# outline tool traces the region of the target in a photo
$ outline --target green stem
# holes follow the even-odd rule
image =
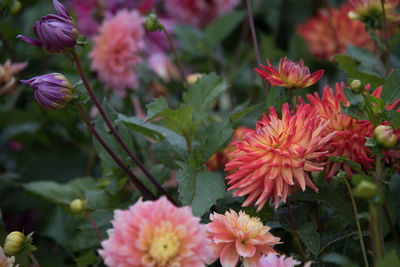
[[[102,240],[104,239],[102,235],[93,218],[88,210],[85,210],[85,213],[90,222],[94,229],[100,241],[104,241]]]
[[[363,96],[364,100],[365,101],[367,106],[367,111],[366,109],[369,119],[374,126],[375,127],[376,127],[378,123],[377,122],[376,116],[374,114],[372,105],[370,101],[369,102],[369,97],[370,95],[368,91],[365,92],[369,95],[368,96],[363,92],[360,94]]]
[[[380,241],[381,239],[379,225],[380,218],[378,217],[379,215],[379,210],[378,208],[375,204],[371,203],[369,204],[371,225],[372,236],[373,246],[374,262],[375,264],[384,257],[383,250],[384,249]]]
[[[296,228],[295,220],[293,214],[292,208],[291,207],[290,200],[288,197],[287,201],[287,205],[289,216],[291,223],[291,233],[294,239],[296,245],[300,254],[302,261],[305,262],[306,260],[304,250],[301,243],[300,239],[297,233]]]
[[[292,102],[294,110],[297,110],[297,102],[296,95],[297,97],[296,92],[294,89],[292,92]]]
[[[38,261],[31,251],[29,251],[28,254],[31,259],[33,263],[34,267],[40,267],[40,265]]]
[[[349,183],[345,177],[344,179],[344,181],[348,190],[351,199],[352,205],[357,227],[357,231],[360,241],[360,243],[362,251],[364,263],[366,267],[370,266],[368,264],[368,263],[366,250],[364,244],[361,228],[360,223],[358,217],[358,213],[356,203],[353,194],[352,190]]]
[[[376,253],[377,259],[382,259],[384,256],[384,248],[383,233],[382,226],[381,213],[379,207],[373,204],[370,204],[371,216],[373,216],[373,220],[371,217],[371,221],[374,229],[375,237],[376,249]],[[381,169],[382,171],[381,165],[382,151],[379,151],[376,156],[375,168],[376,168],[375,178],[375,182],[379,193],[380,195],[382,193],[381,178]],[[372,210],[371,208],[372,205]]]
[[[172,51],[173,51],[178,67],[182,80],[186,88],[189,88],[189,85],[187,81],[183,66],[172,39],[170,35],[164,26],[165,25],[160,24],[162,30],[164,34],[167,38]]]
[[[384,54],[385,52],[385,59],[386,75],[388,75],[390,71],[390,54],[389,39],[389,35],[387,27],[387,19],[386,12],[384,6],[384,4],[385,0],[381,0],[381,4],[383,17],[383,29],[384,35],[385,49]]]

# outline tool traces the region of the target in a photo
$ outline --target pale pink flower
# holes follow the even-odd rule
[[[137,11],[132,11],[122,10],[113,17],[105,21],[99,29],[99,34],[94,37],[94,44],[93,49],[89,55],[92,60],[91,69],[98,72],[99,80],[104,83],[108,89],[113,89],[117,95],[124,96],[127,88],[131,89],[137,87],[139,80],[136,72],[135,65],[143,60],[140,53],[144,46],[144,39],[145,31],[143,27],[144,19]]]
[[[240,2],[240,0],[169,0],[165,2],[165,7],[168,14],[171,18],[177,19],[177,21],[199,27],[203,27],[210,23],[217,18],[223,15],[232,11]]]
[[[14,256],[10,257],[7,257],[4,252],[2,247],[0,245],[0,267],[15,267],[19,267],[19,265],[16,265],[14,266],[15,261],[15,257]]]
[[[148,267],[187,266],[196,267],[205,266],[205,262],[209,259],[210,255],[209,241],[206,236],[206,227],[200,224],[200,219],[193,216],[190,207],[176,207],[168,201],[165,196],[156,201],[144,201],[140,200],[126,211],[118,210],[114,211],[113,229],[108,231],[109,238],[101,243],[103,249],[98,251],[107,266],[114,267],[126,267],[143,266]]]
[[[207,224],[207,233],[212,242],[213,256],[214,259],[220,258],[221,265],[224,267],[235,267],[239,261],[239,257],[243,257],[243,263],[244,267],[253,267],[260,259],[263,254],[274,253],[273,245],[279,244],[280,238],[274,236],[269,232],[270,228],[263,225],[259,218],[255,217],[251,217],[242,211],[239,212],[239,214],[232,210],[225,212],[225,215],[214,213],[210,215],[211,222]]]
[[[300,264],[302,263],[296,260],[291,257],[286,257],[285,255],[281,255],[272,253],[270,253],[267,255],[262,256],[258,264],[255,265],[255,267],[293,267]],[[311,266],[308,264],[304,265],[307,266]]]

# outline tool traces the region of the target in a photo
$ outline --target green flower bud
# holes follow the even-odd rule
[[[4,251],[7,255],[12,256],[16,255],[17,254],[24,249],[25,240],[25,236],[23,233],[16,231],[9,233],[6,238],[4,246]]]
[[[374,198],[377,194],[378,192],[376,184],[365,180],[362,180],[353,191],[354,195],[357,197],[362,198],[368,200]]]
[[[157,31],[162,30],[162,26],[161,25],[158,21],[158,16],[153,12],[148,15],[147,14],[146,21],[146,29],[150,31]]]
[[[79,213],[83,211],[85,207],[85,202],[83,200],[79,199],[77,199],[73,200],[70,204],[70,210],[75,213]]]
[[[397,141],[397,137],[396,136],[393,132],[392,128],[390,126],[380,125],[376,127],[374,131],[374,136],[378,144],[385,148],[389,148],[388,149],[392,148],[396,145]]]
[[[16,1],[12,1],[14,2],[10,5],[9,10],[10,8],[10,13],[14,15],[18,14],[22,6],[21,2],[17,0]]]
[[[353,80],[350,84],[350,88],[354,93],[358,93],[362,87],[362,84],[360,80],[356,79],[357,80]]]

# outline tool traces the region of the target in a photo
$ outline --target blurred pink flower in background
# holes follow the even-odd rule
[[[206,230],[204,225],[200,224],[200,219],[192,215],[192,210],[188,207],[176,207],[168,201],[166,197],[163,197],[155,201],[142,201],[141,199],[127,210],[117,210],[114,212],[113,229],[108,231],[109,238],[101,243],[103,248],[99,252],[106,265],[111,267],[130,266],[146,266],[150,267],[185,266],[202,267],[209,258],[211,253],[209,245],[209,241],[206,236]]]
[[[281,255],[281,256],[278,254],[270,253],[267,255],[263,255],[258,264],[256,267],[293,267],[300,264],[302,263],[296,260],[291,257],[286,257],[285,255]]]
[[[176,19],[178,22],[193,25],[191,26],[203,27],[210,23],[217,18],[233,10],[240,2],[240,0],[169,0],[165,2],[165,8],[168,15],[172,18]]]
[[[110,19],[105,21],[99,29],[99,34],[94,37],[94,44],[93,49],[89,55],[92,60],[91,69],[98,72],[99,80],[104,83],[108,89],[113,89],[118,96],[124,96],[127,88],[135,88],[138,84],[139,80],[136,72],[135,65],[143,60],[140,54],[145,44],[144,35],[145,37],[145,31],[143,27],[144,19],[137,11],[131,11],[123,10],[118,12],[115,16]]]

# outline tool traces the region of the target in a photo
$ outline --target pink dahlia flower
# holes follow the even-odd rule
[[[4,252],[2,247],[0,247],[0,267],[20,267],[18,266],[20,265],[16,265],[14,266],[15,261],[15,257],[14,256],[10,257],[7,257]]]
[[[126,211],[118,210],[114,211],[113,229],[108,231],[109,238],[101,243],[103,248],[99,252],[106,265],[112,267],[135,267],[143,266],[147,267],[188,266],[199,267],[204,266],[206,261],[210,258],[211,253],[209,245],[209,241],[206,236],[206,230],[205,226],[201,225],[199,218],[193,216],[190,207],[176,207],[168,201],[165,196],[156,201],[144,201],[140,200]]]
[[[226,177],[230,186],[229,190],[237,189],[232,195],[241,196],[249,195],[242,206],[248,206],[253,203],[258,206],[257,210],[261,209],[270,198],[276,209],[281,199],[285,202],[289,193],[299,187],[304,191],[307,186],[318,192],[317,188],[306,173],[310,171],[323,171],[323,164],[320,159],[328,152],[322,149],[329,140],[334,136],[335,132],[322,136],[328,124],[317,114],[317,110],[308,110],[304,105],[300,105],[296,113],[292,115],[289,110],[289,106],[286,102],[282,109],[282,119],[278,118],[275,108],[271,107],[269,116],[264,115],[263,119],[257,122],[256,130],[248,130],[244,138],[240,141],[234,143],[236,150],[230,154],[234,158],[226,166],[225,171],[238,170]]]
[[[100,81],[105,83],[106,87],[113,90],[120,96],[124,96],[127,88],[133,88],[137,87],[139,82],[135,67],[136,64],[142,61],[140,53],[144,46],[144,38],[145,32],[143,27],[144,19],[137,11],[132,11],[122,10],[113,17],[105,21],[99,29],[99,34],[94,37],[94,44],[93,49],[89,55],[92,60],[91,70],[97,71]]]
[[[223,15],[232,11],[240,2],[240,0],[169,0],[165,2],[165,7],[169,17],[176,19],[177,21],[199,27],[203,27],[210,23],[217,18]]]
[[[305,66],[302,59],[297,63],[290,60],[286,58],[280,60],[279,71],[277,71],[267,59],[268,66],[262,65],[260,66],[264,69],[259,69],[255,68],[255,70],[261,77],[265,79],[269,82],[271,86],[283,86],[289,89],[300,89],[311,86],[317,82],[322,76],[324,72],[322,69],[310,74],[309,68]]]
[[[280,243],[280,238],[274,236],[269,232],[270,228],[268,226],[264,226],[258,217],[251,217],[242,211],[239,212],[239,214],[232,210],[225,212],[225,215],[214,213],[210,215],[211,222],[207,224],[207,233],[212,242],[213,255],[215,259],[220,258],[221,265],[224,267],[236,267],[240,257],[243,257],[243,265],[246,267],[253,267],[260,259],[262,255],[275,252],[273,246]]]
[[[293,267],[300,264],[302,263],[296,260],[291,257],[287,257],[284,255],[280,255],[272,253],[267,254],[269,255],[263,255],[258,264],[256,267]]]
[[[372,49],[373,45],[368,32],[365,29],[365,27],[362,22],[349,19],[348,13],[352,8],[346,4],[341,4],[338,9],[331,8],[319,10],[316,16],[310,18],[303,24],[298,27],[298,32],[305,40],[312,55],[320,59],[331,60],[334,55],[338,54],[342,54],[346,52],[346,45],[349,44],[355,46]]]
[[[363,121],[352,118],[345,114],[341,113],[341,101],[347,106],[350,105],[346,98],[344,97],[343,90],[344,83],[336,84],[336,96],[328,85],[324,88],[322,100],[316,92],[314,95],[308,94],[307,98],[313,107],[311,108],[317,108],[319,114],[328,124],[324,132],[324,136],[330,136],[332,132],[336,132],[335,136],[327,143],[325,145],[323,149],[329,151],[328,156],[342,156],[347,155],[349,159],[361,164],[365,170],[372,167],[373,160],[370,157],[370,152],[369,148],[365,146],[366,138],[364,137],[372,137],[372,135],[374,128],[369,121]],[[329,179],[337,173],[338,169],[343,168],[349,176],[353,173],[347,164],[336,162],[328,162],[325,168],[326,177]]]

